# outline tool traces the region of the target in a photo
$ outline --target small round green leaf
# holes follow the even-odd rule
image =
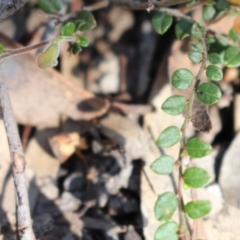
[[[182,19],[176,24],[175,29],[175,33],[177,38],[181,40],[182,40],[186,37],[190,35],[192,26],[192,22],[186,19]]]
[[[227,10],[227,9],[229,6],[229,4],[227,0],[219,0],[218,2],[217,0],[216,8],[221,11],[223,11]]]
[[[192,42],[192,46],[190,47],[192,47],[192,51],[197,52],[202,52],[204,48],[203,44],[200,42],[195,42],[195,40],[193,44]]]
[[[154,208],[154,212],[157,219],[161,221],[166,221],[170,220],[173,214],[177,208],[178,204],[178,202],[176,196],[171,192],[165,192],[159,196],[155,204]]]
[[[192,72],[187,69],[182,68],[175,71],[172,76],[172,85],[176,88],[182,90],[184,90],[191,86],[192,82],[194,78]]]
[[[209,54],[212,53],[216,53],[221,54],[222,54],[222,56],[228,47],[227,43],[221,39],[219,38],[213,37],[209,37],[206,42],[208,48],[208,52]]]
[[[72,22],[68,22],[68,23],[64,25],[61,29],[61,35],[64,36],[72,36],[74,33],[76,29],[76,25]]]
[[[39,8],[40,6],[41,10],[45,12],[45,13],[52,14],[58,12],[62,9],[62,0],[38,0]]]
[[[231,46],[227,48],[224,54],[224,60],[227,66],[230,67],[239,67],[240,65],[240,53],[236,47],[232,46]]]
[[[200,63],[202,60],[202,52],[194,51],[190,52],[188,55],[190,60],[194,63]]]
[[[223,73],[221,69],[217,66],[213,65],[209,65],[207,68],[206,73],[207,77],[212,80],[214,81],[218,81],[222,80],[223,76]]]
[[[185,110],[186,106],[186,99],[182,96],[178,95],[174,95],[165,100],[164,104],[163,102],[162,109],[163,110],[167,113],[171,115],[178,115],[182,113]]]
[[[168,155],[162,155],[151,164],[151,168],[155,173],[163,175],[169,174],[173,171],[174,165],[174,163],[175,159]]]
[[[81,46],[82,47],[88,47],[90,43],[88,38],[84,36],[79,36],[79,43]]]
[[[191,36],[196,39],[202,39],[205,35],[205,28],[202,24],[196,23],[195,22],[192,26],[191,31]]]
[[[171,127],[166,128],[160,135],[156,142],[156,144],[160,147],[170,147],[177,143],[180,139],[180,132],[178,128],[174,126],[169,126]]]
[[[156,231],[154,236],[154,240],[178,240],[179,236],[178,237],[178,232],[179,228],[177,223],[175,222],[167,222],[159,227]]]
[[[160,34],[163,34],[167,31],[171,25],[173,21],[173,17],[169,15],[164,13],[159,12],[155,14],[152,19],[152,23],[154,28],[156,32]]]
[[[221,90],[220,91],[219,87],[212,83],[204,83],[200,85],[197,90],[197,96],[200,101],[208,105],[210,105],[214,104],[218,102],[222,95]]]
[[[75,55],[79,54],[82,50],[82,49],[79,43],[75,43],[71,45],[71,50],[74,55]]]
[[[203,169],[196,167],[191,167],[187,169],[186,169],[183,175],[184,182],[190,187],[195,188],[199,188],[204,186],[208,183],[211,178],[211,177],[208,173],[208,172]]]
[[[87,31],[91,30],[96,27],[96,22],[94,17],[92,13],[88,11],[84,10],[80,12],[76,21],[75,22],[76,26],[77,24],[77,29],[80,31]]]
[[[236,29],[232,28],[231,28],[228,34],[228,36],[231,40],[235,42],[239,42],[240,40],[240,35]]]
[[[37,59],[37,63],[39,67],[39,68],[44,69],[50,68],[56,66],[58,63],[57,59],[59,55],[59,45],[57,44],[51,44],[44,52],[39,55]]]
[[[212,146],[207,143],[197,138],[192,138],[187,141],[186,148],[188,155],[193,158],[199,158],[203,157],[207,155],[212,151]]]
[[[207,22],[213,20],[217,14],[217,10],[216,9],[213,5],[204,5],[203,12],[202,11],[202,16],[204,20],[205,21]]]
[[[211,64],[220,64],[221,62],[221,58],[219,54],[215,53],[212,53],[208,55],[208,59]]]
[[[193,219],[197,219],[202,217],[206,215],[210,212],[212,207],[211,208],[211,203],[207,200],[195,200],[197,201],[192,201],[187,204],[184,209],[186,213],[187,213],[189,217]]]

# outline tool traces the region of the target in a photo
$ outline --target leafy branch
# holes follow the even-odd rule
[[[151,166],[152,170],[158,174],[169,174],[173,171],[174,162],[177,167],[178,183],[176,197],[173,193],[167,192],[160,195],[157,200],[154,209],[156,218],[164,223],[155,231],[155,240],[168,239],[176,239],[188,240],[192,239],[192,231],[187,222],[187,216],[193,219],[198,219],[208,214],[211,210],[211,203],[207,200],[198,200],[196,196],[196,188],[204,187],[209,181],[211,177],[205,170],[198,167],[184,167],[183,162],[184,158],[200,158],[210,154],[212,149],[211,145],[195,137],[187,139],[186,132],[189,122],[193,120],[193,109],[196,96],[204,105],[212,105],[218,102],[221,97],[221,91],[217,85],[210,82],[201,82],[204,72],[207,78],[214,82],[222,80],[223,76],[222,70],[217,65],[224,61],[225,65],[229,67],[235,67],[240,65],[240,56],[239,51],[236,46],[228,45],[226,46],[222,55],[218,52],[211,52],[211,46],[215,44],[218,39],[227,39],[226,44],[239,40],[239,33],[234,32],[232,28],[227,38],[223,35],[219,36],[214,33],[215,38],[207,38],[212,31],[208,31],[206,24],[197,22],[179,11],[180,10],[164,9],[159,9],[152,19],[153,28],[160,34],[164,34],[169,29],[173,22],[173,16],[180,18],[175,27],[176,38],[183,39],[189,36],[191,37],[191,50],[188,55],[190,60],[196,64],[201,63],[199,70],[195,78],[190,70],[183,68],[176,70],[172,75],[171,79],[173,87],[180,90],[185,90],[192,86],[192,89],[188,98],[178,95],[174,95],[165,100],[162,106],[162,110],[171,115],[178,115],[182,113],[184,116],[184,121],[180,130],[175,126],[169,126],[162,132],[156,142],[159,147],[170,147],[180,141],[179,155],[176,161],[170,155],[163,155],[154,161]],[[186,204],[184,201],[183,186],[191,188],[192,196],[192,200]],[[203,13],[204,18],[211,22],[215,19],[222,19],[217,15],[209,17],[207,7],[203,6],[207,9]],[[172,217],[177,208],[176,202],[178,201],[179,219],[179,224],[171,220]],[[210,6],[219,10],[224,7],[218,4],[217,6]],[[205,129],[203,128],[202,132],[208,132],[211,128],[209,127]],[[225,9],[224,15],[230,11]]]

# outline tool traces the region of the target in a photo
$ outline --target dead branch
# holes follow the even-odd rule
[[[18,222],[17,230],[20,240],[36,240],[32,229],[32,222],[31,220],[29,203],[25,175],[25,167],[26,163],[18,131],[16,123],[14,119],[12,111],[11,104],[7,90],[2,79],[0,81],[0,105],[3,119],[7,135],[9,146],[12,163],[12,170],[14,181],[16,193],[17,203],[17,224]]]

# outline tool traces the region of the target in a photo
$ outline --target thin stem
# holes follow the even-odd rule
[[[0,54],[0,61],[1,61],[13,56],[27,53],[32,50],[48,45],[54,42],[55,39],[50,39],[52,40],[47,40],[36,44],[34,45],[23,47],[7,51],[6,53]],[[72,42],[76,41],[76,37],[74,36],[62,36],[62,41],[67,42]]]
[[[9,146],[12,164],[12,172],[15,186],[17,202],[17,230],[20,240],[36,240],[32,229],[32,224],[31,220],[29,203],[27,190],[25,176],[25,167],[26,163],[16,123],[13,116],[10,99],[9,98],[8,93],[3,80],[0,80],[0,105],[2,112],[3,119],[7,135]]]
[[[0,61],[8,58],[13,56],[23,54],[35,49],[39,48],[43,46],[49,45],[52,41],[53,40],[47,40],[42,42],[41,42],[34,45],[23,47],[11,50],[7,52],[0,55]]]
[[[157,11],[163,12],[175,17],[179,18],[183,18],[188,20],[193,21],[193,19],[191,17],[187,16],[181,12],[177,9],[167,8],[163,7],[161,8]]]
[[[139,1],[123,0],[109,0],[109,3],[116,4],[122,4],[127,6],[133,10],[153,10],[158,9],[163,7],[167,7],[183,3],[189,2],[189,0],[164,0],[160,1],[156,0],[151,0],[143,2]]]
[[[182,192],[183,174],[183,159],[186,146],[187,139],[186,136],[186,132],[187,126],[191,117],[192,113],[193,104],[197,89],[199,84],[200,84],[202,75],[206,67],[207,57],[207,50],[206,46],[205,39],[202,39],[201,41],[203,45],[203,59],[198,73],[196,77],[195,83],[192,90],[188,101],[188,105],[185,117],[181,130],[182,132],[181,143],[178,160],[177,162],[178,170],[178,188],[177,192],[179,200],[179,204],[180,224],[180,235],[184,240],[186,239],[190,239],[190,229],[188,228],[185,216],[184,209],[184,201]]]

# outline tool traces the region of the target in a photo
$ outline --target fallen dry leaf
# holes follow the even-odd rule
[[[200,102],[197,97],[195,97],[192,110],[192,114],[190,120],[192,123],[195,129],[200,132],[207,133],[211,131],[212,129],[212,125],[211,120],[208,113],[208,109],[207,109],[206,105]]]

